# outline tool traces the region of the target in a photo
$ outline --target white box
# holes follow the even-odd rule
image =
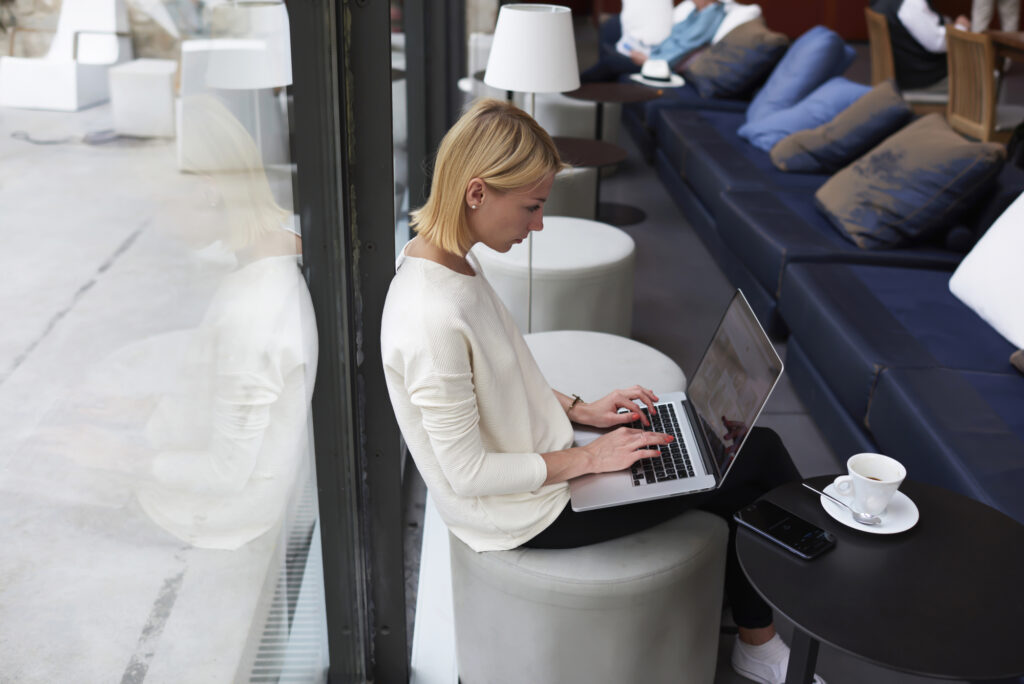
[[[175,137],[174,81],[178,63],[172,60],[148,59],[139,59],[109,68],[109,89],[115,129],[118,134],[140,137]]]

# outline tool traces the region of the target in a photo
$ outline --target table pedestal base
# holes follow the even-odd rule
[[[602,222],[617,226],[622,226],[633,225],[641,222],[646,219],[646,215],[644,211],[638,208],[623,204],[604,202],[599,202],[597,212],[598,220]]]
[[[819,642],[808,635],[798,628],[794,628],[785,684],[812,684],[814,675],[819,647]]]

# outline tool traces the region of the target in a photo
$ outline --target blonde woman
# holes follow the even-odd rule
[[[549,135],[521,110],[498,100],[482,100],[473,105],[444,137],[437,154],[430,198],[411,218],[418,235],[403,248],[384,308],[381,343],[386,380],[399,426],[443,520],[453,533],[477,552],[520,547],[571,548],[619,537],[655,525],[697,505],[727,516],[774,484],[798,477],[773,432],[754,429],[746,447],[763,453],[746,461],[771,470],[731,474],[732,492],[693,496],[580,513],[571,510],[567,481],[582,474],[623,470],[642,457],[659,456],[658,446],[670,442],[671,436],[621,426],[639,419],[648,423],[637,402],[651,409],[658,399],[651,390],[635,385],[588,404],[549,387],[508,311],[483,276],[469,251],[477,242],[504,253],[543,227],[543,211],[556,172],[564,166]],[[747,583],[732,552],[725,584],[740,631],[741,673],[759,682],[783,682],[788,649],[774,633],[770,609]],[[574,447],[571,422],[602,428],[615,428],[584,447]]]

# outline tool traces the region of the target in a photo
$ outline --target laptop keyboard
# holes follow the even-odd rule
[[[690,477],[694,475],[693,467],[684,443],[675,410],[672,404],[655,405],[656,415],[650,416],[651,426],[643,426],[639,420],[632,423],[630,427],[673,435],[674,439],[670,444],[659,446],[661,457],[639,459],[632,467],[632,478],[633,486],[640,486]]]

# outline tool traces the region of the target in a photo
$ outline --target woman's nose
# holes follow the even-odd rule
[[[538,231],[543,230],[543,208],[540,208],[535,214],[534,220],[532,221],[530,226],[530,230],[534,231]]]

